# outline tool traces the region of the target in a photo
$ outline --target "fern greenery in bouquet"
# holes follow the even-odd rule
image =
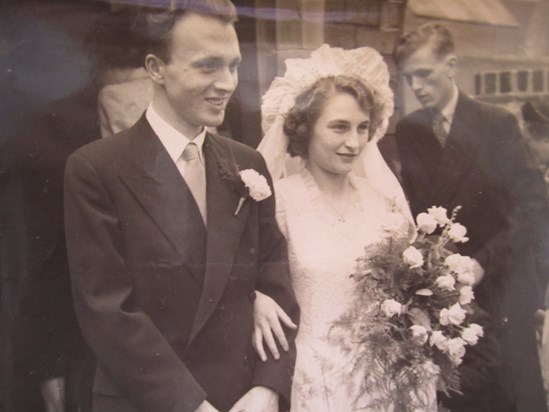
[[[414,410],[424,410],[421,405],[430,395],[422,392],[426,389],[425,382],[437,380],[437,390],[459,392],[459,382],[458,369],[468,345],[475,345],[483,333],[482,327],[468,321],[472,312],[471,303],[474,298],[472,287],[474,280],[472,261],[469,257],[454,253],[449,249],[450,245],[467,241],[466,228],[455,221],[459,206],[449,218],[445,208],[433,207],[417,216],[417,235],[412,239],[390,239],[367,248],[363,257],[357,258],[356,271],[352,275],[358,283],[356,301],[352,309],[334,326],[346,329],[348,339],[360,348],[354,354],[355,367],[363,368],[366,373],[365,386],[368,390],[382,395],[378,402],[380,407],[391,405],[390,409],[401,411]]]

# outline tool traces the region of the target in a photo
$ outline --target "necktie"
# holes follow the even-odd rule
[[[439,112],[437,111],[433,113],[432,120],[432,126],[433,132],[435,136],[441,145],[444,149],[448,135],[448,133],[444,127],[445,117]]]
[[[205,171],[200,160],[198,146],[193,142],[189,142],[182,153],[182,157],[186,162],[183,175],[184,179],[192,193],[201,213],[204,223],[206,223],[206,184]]]

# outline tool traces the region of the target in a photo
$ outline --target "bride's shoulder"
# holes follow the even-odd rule
[[[274,184],[275,193],[282,195],[287,195],[293,192],[301,190],[302,184],[301,179],[299,175],[291,175],[275,181]]]
[[[352,174],[351,177],[351,183],[356,190],[363,196],[367,196],[369,198],[383,198],[382,194],[375,190],[372,184],[365,177]]]
[[[352,184],[355,188],[364,202],[372,206],[372,204],[376,204],[383,209],[390,208],[394,203],[394,199],[389,198],[386,193],[384,193],[376,189],[376,185],[372,185],[367,178],[362,176],[352,175],[351,180]]]

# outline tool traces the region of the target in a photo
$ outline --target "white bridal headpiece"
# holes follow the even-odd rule
[[[379,140],[386,131],[389,117],[393,114],[393,93],[389,86],[389,73],[382,56],[375,49],[364,47],[351,50],[345,50],[341,48],[333,48],[325,44],[305,59],[286,59],[286,70],[284,77],[276,77],[262,99],[262,127],[265,134],[271,129],[279,116],[285,116],[295,103],[296,97],[314,84],[318,80],[325,77],[343,75],[358,79],[376,93],[376,97],[383,102],[384,108],[382,116],[384,124],[379,127],[375,139]]]
[[[291,159],[287,151],[289,139],[284,133],[283,128],[286,115],[295,103],[296,97],[310,87],[321,78],[342,75],[358,79],[374,92],[375,98],[383,103],[382,122],[377,128],[373,137],[364,149],[354,171],[358,175],[364,176],[375,190],[394,200],[396,205],[404,210],[408,209],[401,186],[380,154],[377,143],[386,133],[389,121],[394,109],[393,93],[389,86],[389,71],[381,55],[374,49],[365,47],[349,50],[334,48],[324,44],[305,59],[286,59],[286,71],[283,77],[276,77],[262,99],[262,125],[264,137],[257,149],[264,157],[273,179],[282,178],[303,167],[304,163],[301,159]]]

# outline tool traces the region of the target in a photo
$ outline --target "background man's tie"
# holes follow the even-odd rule
[[[448,135],[448,133],[444,127],[445,118],[439,111],[434,111],[432,118],[432,126],[433,132],[443,149],[445,146]]]
[[[193,142],[189,142],[183,151],[182,156],[186,163],[183,176],[192,193],[195,200],[200,210],[205,225],[207,221],[206,206],[206,183],[205,170],[200,160],[198,146]]]

